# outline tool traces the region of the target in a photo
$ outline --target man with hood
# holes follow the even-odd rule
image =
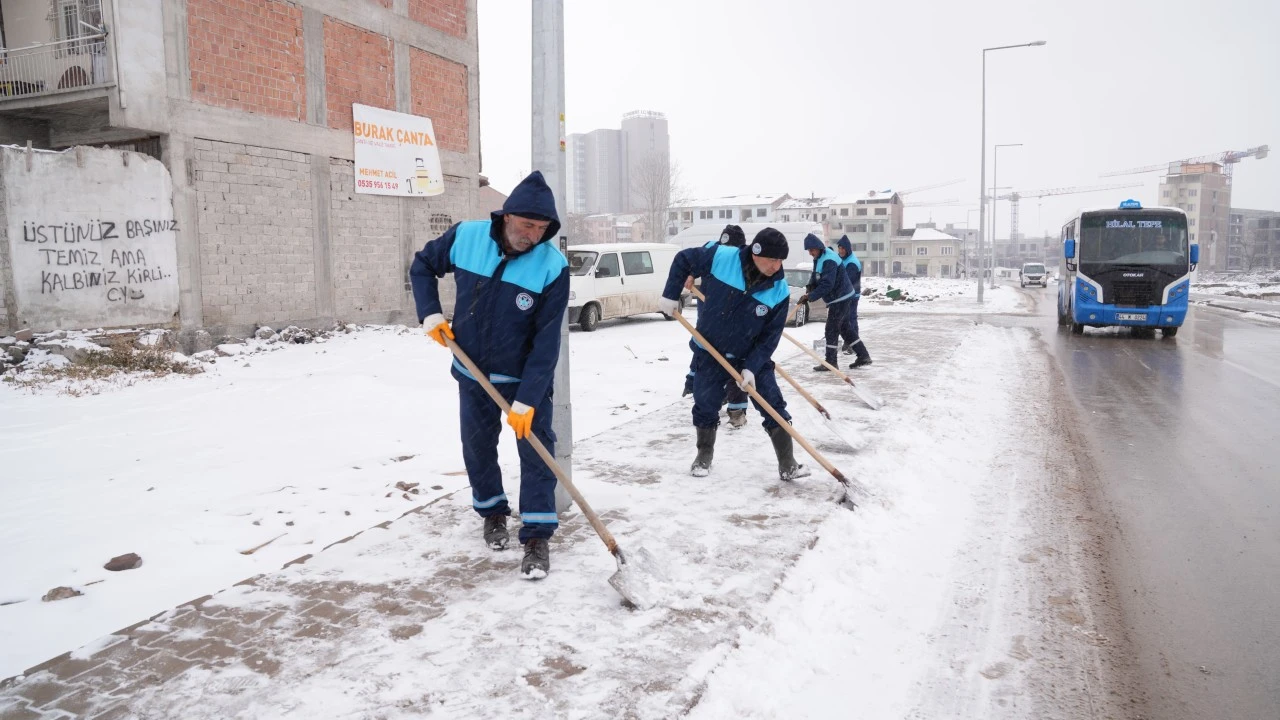
[[[516,433],[521,472],[519,541],[526,547],[520,573],[528,579],[544,578],[549,571],[549,541],[558,525],[554,494],[557,480],[526,439],[532,432],[552,454],[556,438],[552,429],[552,379],[559,355],[561,325],[569,298],[568,263],[552,240],[560,229],[553,194],[540,172],[534,171],[514,189],[500,211],[492,212],[490,220],[459,222],[416,254],[409,273],[418,313],[426,334],[444,346],[446,337],[456,342],[512,406],[506,421]],[[500,410],[472,375],[455,358],[451,371],[459,386],[460,425],[464,461],[472,489],[473,508],[483,519],[483,539],[493,550],[504,550],[509,541],[507,518],[511,511],[499,468],[497,447],[501,430]],[[444,318],[438,292],[438,279],[452,271],[457,287],[453,326]]]
[[[804,248],[814,260],[812,275],[805,294],[797,302],[806,302],[811,298],[824,301],[827,307],[827,318],[825,328],[826,351],[825,358],[828,364],[836,366],[840,332],[844,325],[851,301],[855,294],[847,274],[841,266],[841,259],[837,254],[825,246],[817,236],[808,233],[804,241]],[[825,365],[816,365],[813,370],[823,372],[829,370]]]
[[[740,389],[752,386],[789,423],[790,417],[774,374],[771,357],[780,340],[788,313],[790,291],[781,266],[789,251],[785,236],[774,228],[764,228],[748,247],[738,248],[728,244],[682,250],[676,255],[660,303],[665,313],[676,313],[681,288],[687,277],[702,278],[702,291],[706,297],[698,316],[697,328],[706,340],[734,366],[743,379]],[[690,471],[697,477],[709,475],[719,420],[719,409],[732,377],[695,339],[689,343],[694,354],[694,404],[692,415],[696,433],[697,454]],[[757,405],[777,456],[780,479],[785,481],[808,475],[808,471],[795,461],[791,436]]]
[[[846,235],[838,241],[837,251],[842,259],[842,266],[848,276],[854,291],[841,335],[844,340],[842,351],[846,354],[856,354],[856,360],[848,367],[857,368],[872,364],[869,352],[860,337],[857,314],[861,290],[862,264],[852,249],[852,245]]]
[[[731,382],[728,386],[726,398],[730,426],[736,430],[746,425],[747,419],[748,395]],[[741,248],[745,245],[745,234],[740,226],[730,223],[723,230],[718,240],[709,241],[702,247],[707,248],[722,246]],[[693,393],[695,371],[694,360],[691,360],[690,367],[685,380],[682,398]],[[693,285],[693,278],[689,277],[684,285],[687,292]]]

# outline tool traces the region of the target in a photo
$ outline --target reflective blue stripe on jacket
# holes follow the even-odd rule
[[[862,263],[851,251],[842,261],[842,265],[855,293],[855,297],[860,297],[861,291]]]
[[[841,268],[841,260],[835,252],[826,248],[823,253],[815,260],[812,278],[810,284],[812,288],[808,293],[810,299],[821,300],[829,305],[847,300],[854,296],[854,289],[847,275]]]
[[[747,288],[744,264],[753,262],[748,248],[718,245],[711,247],[685,249],[676,255],[663,294],[668,299],[678,298],[685,279],[690,276],[701,279],[701,289],[707,299],[699,306],[697,329],[715,349],[728,358],[743,358],[743,368],[759,374],[768,363],[781,337],[790,305],[790,291],[783,272]]]
[[[410,273],[419,319],[442,311],[438,293],[438,279],[452,271],[457,289],[452,327],[457,343],[494,382],[521,383],[515,399],[535,408],[549,390],[559,354],[561,318],[567,307],[569,287],[568,263],[553,242],[544,241],[519,256],[504,257],[491,221],[470,221],[457,224],[416,254]],[[471,377],[455,361],[454,377]]]

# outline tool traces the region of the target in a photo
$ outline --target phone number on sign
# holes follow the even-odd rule
[[[358,187],[372,188],[377,189],[397,189],[400,183],[393,181],[386,181],[359,179],[357,182]]]

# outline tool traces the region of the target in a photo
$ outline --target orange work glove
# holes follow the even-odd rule
[[[512,406],[507,420],[509,424],[515,432],[517,439],[526,439],[531,433],[532,425],[535,409],[521,402],[515,402]]]
[[[441,314],[433,314],[424,319],[423,326],[426,335],[430,337],[442,346],[447,346],[445,338],[452,340],[454,339],[454,334],[448,323]]]

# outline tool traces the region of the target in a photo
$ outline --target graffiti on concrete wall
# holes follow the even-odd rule
[[[2,148],[6,211],[12,273],[20,323],[35,328],[104,327],[171,322],[178,306],[176,234],[182,230],[173,217],[170,180],[166,168],[156,160],[133,154],[127,164],[119,151],[78,149],[78,153],[35,153],[29,167],[24,150]]]

